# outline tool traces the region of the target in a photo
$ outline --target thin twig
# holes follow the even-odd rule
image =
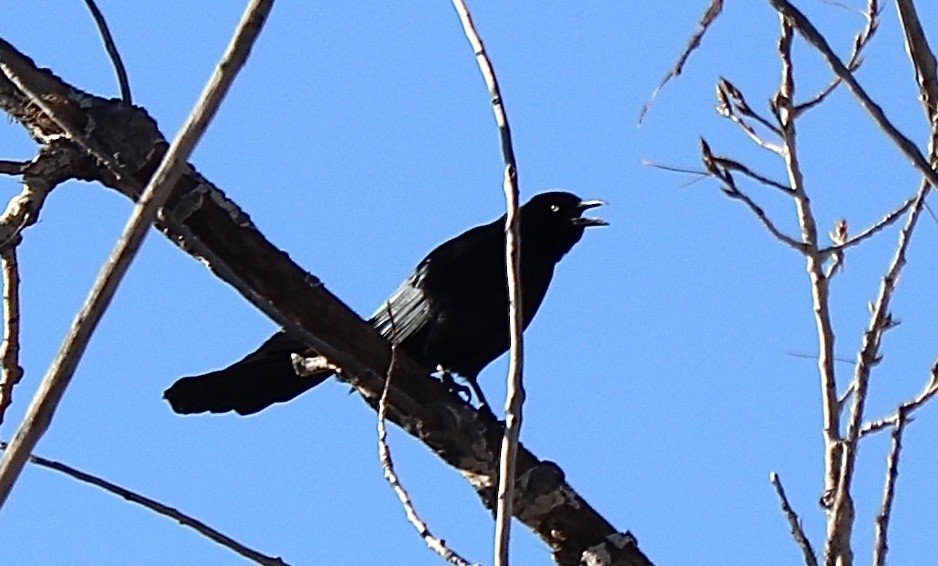
[[[854,374],[852,404],[846,434],[842,445],[844,451],[840,473],[834,496],[831,520],[845,531],[836,540],[830,539],[826,555],[833,556],[846,552],[844,545],[848,543],[844,537],[849,537],[849,526],[853,519],[853,512],[850,489],[856,462],[857,448],[869,385],[871,370],[881,359],[880,346],[885,331],[895,326],[889,307],[893,294],[906,260],[906,253],[930,185],[923,181],[921,187],[909,213],[907,221],[900,232],[896,253],[881,283],[879,293],[873,305],[870,323],[864,334]]]
[[[162,204],[169,195],[180,175],[190,153],[210,122],[238,72],[243,65],[272,5],[272,0],[254,0],[248,5],[232,40],[195,107],[171,145],[138,202],[113,252],[103,267],[85,303],[79,312],[60,350],[54,359],[0,463],[0,507],[5,502],[30,453],[51,422],[55,409],[62,397],[92,334]]]
[[[852,51],[850,56],[845,64],[846,68],[855,71],[859,68],[863,61],[861,54],[863,50],[869,43],[878,28],[880,7],[877,0],[869,0],[865,11],[856,10],[845,5],[841,6],[848,10],[863,15],[867,21],[867,25],[855,36]],[[836,76],[829,84],[812,98],[799,104],[795,105],[795,113],[799,115],[823,102],[843,81]]]
[[[489,92],[500,137],[503,157],[505,163],[503,188],[506,200],[506,254],[509,330],[510,342],[506,400],[505,405],[505,431],[500,454],[498,490],[497,494],[494,562],[495,566],[507,566],[509,562],[508,550],[512,512],[513,493],[518,442],[521,427],[524,396],[523,381],[523,331],[521,317],[522,292],[520,278],[520,266],[521,242],[519,226],[519,195],[517,177],[517,167],[512,144],[508,119],[494,69],[472,20],[467,3],[463,0],[453,0],[465,33],[471,45]]]
[[[203,535],[228,548],[246,558],[260,564],[275,566],[287,566],[281,558],[268,556],[242,544],[193,517],[176,509],[94,475],[82,471],[63,463],[31,454],[29,461],[38,466],[53,470],[66,475],[78,481],[92,485],[122,498],[128,501],[142,506],[160,515],[167,517],[193,529]],[[9,445],[5,442],[0,440],[0,450],[6,450]]]
[[[697,29],[688,41],[687,45],[673,66],[664,76],[641,108],[638,121],[641,124],[651,105],[665,85],[672,79],[680,75],[686,62],[690,56],[701,44],[704,35],[723,10],[723,0],[711,0],[705,12],[699,20]]]
[[[807,353],[803,352],[789,351],[787,355],[798,358],[802,358],[814,360],[818,360],[818,354],[814,353]],[[856,363],[854,359],[848,359],[840,357],[836,357],[834,361],[841,363],[852,365]]]
[[[396,473],[389,445],[387,441],[387,429],[386,425],[388,405],[388,396],[394,371],[397,363],[398,344],[396,337],[397,332],[390,303],[386,305],[391,327],[391,357],[382,392],[378,404],[378,448],[379,458],[385,478],[393,489],[404,509],[407,519],[415,528],[428,547],[448,562],[462,566],[478,566],[478,564],[469,562],[449,547],[444,540],[433,535],[425,521],[420,517],[415,508],[408,492],[401,482]]]
[[[935,55],[929,46],[927,38],[912,2],[908,0],[896,0],[898,11],[903,29],[907,51],[916,73],[916,77],[922,97],[923,106],[929,123],[935,130],[935,119],[938,108],[938,74]]]
[[[802,551],[804,556],[806,566],[817,566],[818,564],[816,555],[802,527],[801,522],[797,514],[790,505],[781,482],[779,475],[773,471],[770,475],[770,480],[775,489],[779,499],[782,511],[789,523],[791,530],[792,537]]]
[[[784,148],[783,157],[785,161],[802,236],[805,246],[806,270],[809,277],[818,344],[818,368],[822,399],[822,415],[824,446],[824,476],[825,494],[834,492],[840,473],[842,448],[840,434],[840,418],[841,406],[838,399],[835,363],[835,336],[830,308],[830,281],[824,267],[827,256],[820,253],[817,223],[806,187],[798,153],[796,121],[799,114],[794,106],[795,91],[794,66],[792,55],[793,29],[791,22],[782,15],[780,19],[781,31],[778,46],[779,55],[782,65],[779,88],[773,99],[772,104],[780,123]],[[828,536],[833,532],[833,521],[828,521]],[[825,557],[829,562],[831,554],[825,546]]]
[[[722,190],[728,197],[743,202],[755,215],[762,223],[770,233],[783,243],[801,253],[805,253],[805,244],[796,240],[779,229],[764,210],[750,197],[738,188],[732,175],[727,167],[721,165],[718,158],[713,154],[708,143],[705,139],[701,138],[700,143],[702,158],[705,167],[711,175],[721,180],[724,186]]]
[[[863,231],[840,244],[821,249],[819,253],[837,253],[854,246],[871,237],[897,221],[908,209],[915,202],[917,195],[912,195],[897,208],[890,212],[877,222]]]
[[[114,66],[118,80],[123,102],[129,105],[132,104],[132,99],[130,87],[126,71],[118,51],[103,14],[98,8],[93,0],[85,0],[86,5],[91,13],[99,30],[107,52]]]
[[[780,135],[779,129],[751,110],[741,92],[725,78],[721,78],[717,85],[716,91],[718,102],[716,109],[718,113],[736,123],[752,141],[761,147],[776,154],[781,154],[782,149],[778,144],[766,141],[745,118],[750,117],[756,119],[776,135]]]
[[[896,427],[901,417],[902,418],[908,419],[914,411],[921,407],[938,393],[938,360],[932,367],[929,381],[918,395],[914,398],[901,404],[894,413],[886,417],[873,421],[867,423],[862,426],[860,432],[860,438],[864,437],[889,427]]]
[[[681,188],[685,188],[711,176],[708,172],[701,170],[697,170],[684,167],[659,163],[648,160],[642,160],[642,165],[674,173],[679,173],[693,176],[694,178],[681,185]]]
[[[835,54],[827,41],[805,15],[786,0],[769,0],[770,4],[784,16],[806,40],[817,48],[838,77],[841,78],[874,121],[913,164],[932,186],[938,187],[938,173],[931,169],[928,161],[912,141],[898,130],[886,116],[882,108],[874,102],[854,77],[852,73]]]
[[[44,148],[37,157],[23,168],[23,186],[20,193],[10,199],[5,210],[0,216],[0,249],[10,246],[19,236],[23,229],[36,222],[45,200],[54,187],[48,178],[42,175],[31,175],[29,170],[31,166],[40,164],[47,154]]]
[[[793,194],[792,188],[786,185],[755,172],[743,164],[729,158],[718,156],[712,156],[716,164],[727,169],[738,171],[746,176],[766,185],[777,189],[790,196]]]
[[[905,413],[900,409],[897,415],[897,420],[892,432],[892,439],[891,448],[887,460],[887,470],[882,503],[876,518],[875,541],[874,545],[873,562],[874,566],[885,566],[888,547],[888,529],[895,493],[895,488],[898,477],[899,460],[902,447],[902,437],[907,421]]]
[[[780,136],[781,132],[778,126],[772,123],[767,119],[752,109],[741,90],[739,89],[725,77],[721,77],[717,87],[727,98],[727,102],[732,102],[731,108],[742,115],[754,119],[776,136]]]
[[[670,172],[686,174],[699,177],[695,181],[712,176],[707,171],[674,165],[670,165],[651,161],[646,159],[641,161],[642,165]]]
[[[20,327],[19,284],[20,283],[15,245],[8,245],[0,253],[0,262],[2,264],[3,302],[3,340],[0,346],[0,364],[2,371],[2,379],[0,379],[0,424],[3,423],[6,410],[12,402],[13,396],[13,389],[20,381],[23,375],[23,369],[19,363],[19,331]]]

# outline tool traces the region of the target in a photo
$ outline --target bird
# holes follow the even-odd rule
[[[482,369],[509,349],[508,298],[505,253],[505,215],[491,222],[470,229],[434,248],[369,320],[379,333],[426,367],[439,369],[451,384],[453,373],[465,380],[480,403],[480,410],[491,410],[477,380]],[[289,401],[327,379],[334,372],[326,369],[299,376],[294,367],[293,355],[310,356],[311,349],[281,330],[264,342],[258,349],[226,368],[204,374],[180,378],[163,393],[173,411],[180,414],[236,412],[241,415],[252,415],[274,404]],[[569,192],[554,191],[537,194],[518,209],[521,243],[520,267],[522,328],[526,330],[542,303],[558,262],[580,241],[587,227],[608,225],[603,219],[583,216],[585,211],[608,203],[599,199],[585,200]]]

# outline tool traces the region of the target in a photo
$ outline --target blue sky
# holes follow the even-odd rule
[[[724,197],[715,184],[642,166],[643,160],[698,168],[698,138],[775,178],[785,177],[781,162],[752,144],[713,110],[715,81],[726,75],[762,110],[778,85],[777,18],[766,2],[731,3],[683,74],[663,91],[641,127],[636,124],[639,108],[687,41],[705,2],[580,2],[545,7],[477,0],[470,7],[497,70],[512,125],[523,196],[558,187],[612,203],[601,211],[611,226],[591,231],[560,265],[545,304],[526,335],[527,407],[522,439],[537,455],[559,462],[571,484],[620,529],[632,531],[657,564],[793,564],[801,561],[767,478],[777,470],[816,547],[821,545],[825,517],[815,503],[824,488],[817,364],[791,353],[817,353],[803,258],[773,240],[741,205]],[[360,313],[368,315],[430,249],[451,236],[502,214],[501,155],[485,87],[450,3],[280,3],[192,162],[249,213],[261,231]],[[439,564],[407,522],[378,465],[374,413],[336,381],[252,417],[174,415],[160,395],[177,377],[213,370],[245,355],[276,329],[273,324],[197,262],[153,232],[98,330],[37,453],[95,473],[188,512],[253,547],[296,564]],[[29,467],[0,515],[4,560],[11,564],[240,564],[243,559],[170,521],[54,473]],[[23,282],[22,363],[27,373],[0,433],[8,439],[132,207],[124,197],[89,183],[59,186],[19,248]],[[173,1],[157,3],[100,2],[124,57],[135,96],[170,138],[188,114],[241,14],[241,4]],[[804,172],[824,234],[843,216],[857,232],[914,192],[919,178],[843,88],[799,123]],[[918,392],[938,351],[938,306],[931,288],[938,224],[926,217],[916,236],[892,312],[904,323],[886,336],[884,362],[875,370],[869,415],[876,418]],[[5,6],[0,35],[74,85],[102,96],[118,96],[113,72],[82,2],[36,1]],[[398,429],[390,439],[399,473],[434,532],[472,560],[491,562],[492,519],[459,475]],[[925,564],[938,531],[934,407],[925,407],[907,431],[890,544],[890,564]],[[898,126],[924,147],[927,129],[892,4],[885,4],[881,27],[858,77]],[[849,254],[832,290],[838,355],[852,360],[897,236],[894,228]],[[885,434],[863,444],[855,491],[857,560],[868,561],[889,440]],[[863,19],[830,3],[798,2],[844,55]],[[798,40],[795,51],[801,97],[827,83],[830,74],[810,47]],[[549,564],[549,550],[519,525],[511,546],[515,564]],[[749,186],[750,193],[793,235],[797,226],[792,204],[777,193]],[[0,123],[0,157],[27,159],[36,150],[21,127]],[[481,383],[492,400],[503,396],[504,359],[485,370]],[[16,194],[16,179],[0,178],[0,195]],[[938,29],[938,15],[922,12],[926,29]],[[853,368],[839,364],[843,384]]]

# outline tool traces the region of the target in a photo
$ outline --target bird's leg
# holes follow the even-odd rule
[[[479,411],[490,415],[495,418],[494,414],[482,390],[477,381],[477,376],[465,378],[475,395],[479,401]]]
[[[472,399],[472,392],[470,388],[464,385],[458,384],[455,380],[451,372],[441,366],[437,366],[437,371],[439,371],[441,381],[449,391],[461,399],[463,399],[463,395],[465,395],[465,402],[470,403]]]
[[[483,413],[488,413],[493,419],[497,420],[484,394],[477,381],[477,376],[469,377],[464,378],[470,386],[463,385],[456,382],[451,372],[441,366],[437,366],[437,369],[440,373],[440,379],[450,392],[455,394],[461,398],[465,393],[465,402],[471,403],[473,395],[479,400],[479,405],[478,410]]]

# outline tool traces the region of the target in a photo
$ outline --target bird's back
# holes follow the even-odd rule
[[[508,306],[504,244],[504,219],[477,227],[438,246],[421,262],[413,273],[389,299],[390,317],[387,305],[378,309],[372,320],[382,334],[401,345],[412,356],[428,365],[440,365],[463,376],[474,377],[489,363],[508,349]],[[542,301],[553,273],[554,261],[541,258],[522,252],[523,326],[528,325]]]

